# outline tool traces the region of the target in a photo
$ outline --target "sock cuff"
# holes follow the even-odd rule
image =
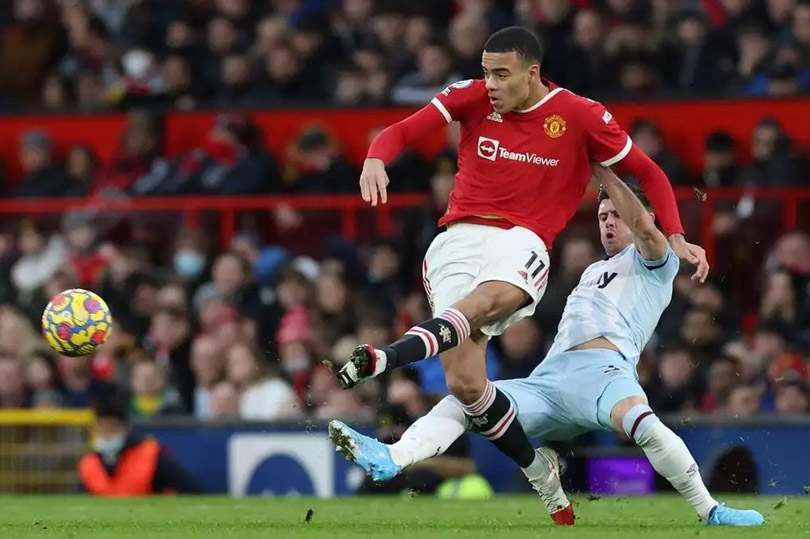
[[[471,330],[469,322],[461,312],[453,308],[448,308],[436,317],[440,318],[450,323],[454,328],[458,337],[458,342],[459,344],[469,337]]]
[[[469,405],[462,405],[465,413],[469,416],[478,416],[482,414],[491,406],[495,399],[496,395],[496,387],[487,379],[487,384],[483,394],[477,401]]]
[[[637,404],[630,409],[625,416],[622,422],[622,426],[624,431],[627,436],[636,441],[653,425],[660,421],[649,406],[645,404]]]
[[[480,434],[489,440],[492,441],[499,439],[504,435],[509,427],[516,419],[516,410],[511,404],[505,415],[491,428],[486,431],[481,431]]]

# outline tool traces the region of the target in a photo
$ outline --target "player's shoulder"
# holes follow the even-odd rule
[[[667,245],[666,253],[658,260],[651,260],[647,259],[639,252],[637,248],[633,245],[630,250],[639,272],[641,272],[646,275],[653,275],[657,276],[662,273],[666,273],[677,272],[680,266],[680,260],[676,253],[672,250],[671,246]]]
[[[558,93],[559,104],[569,108],[574,114],[583,115],[596,115],[600,116],[607,114],[608,118],[603,120],[607,123],[613,118],[601,102],[595,100],[588,97],[577,94],[561,87]]]
[[[438,94],[444,97],[463,97],[467,98],[478,97],[486,97],[487,93],[484,79],[467,79],[452,83]]]

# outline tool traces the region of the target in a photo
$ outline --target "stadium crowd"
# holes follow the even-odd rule
[[[355,243],[315,227],[309,217],[290,211],[277,212],[274,222],[295,229],[316,245],[309,254],[265,241],[261,228],[244,228],[225,248],[213,244],[204,229],[181,229],[173,238],[165,232],[178,224],[155,217],[150,223],[133,216],[66,214],[59,224],[23,220],[0,233],[0,407],[83,407],[107,381],[121,382],[133,390],[132,409],[136,417],[190,413],[201,419],[235,417],[250,419],[373,417],[379,402],[400,403],[413,418],[425,413],[433,397],[447,393],[437,358],[352,391],[341,391],[321,360],[341,364],[360,341],[382,346],[420,320],[429,318],[419,270],[423,253],[438,230],[435,222],[446,202],[455,169],[452,156],[438,159],[426,203],[403,214],[395,237]],[[772,238],[766,257],[756,260],[755,276],[745,282],[745,295],[731,285],[736,267],[716,268],[714,278],[702,286],[690,280],[688,268],[677,278],[674,297],[641,361],[640,374],[654,406],[662,412],[750,415],[755,413],[802,414],[810,412],[809,370],[810,330],[810,237],[800,231]],[[586,219],[587,226],[571,228],[555,246],[550,286],[535,316],[516,325],[490,344],[488,371],[492,379],[525,376],[540,362],[553,337],[566,298],[586,266],[603,256],[595,237],[595,219]],[[98,291],[111,307],[116,322],[110,339],[93,358],[55,357],[38,334],[38,320],[48,299],[63,289],[79,286]]]
[[[419,269],[453,184],[455,160],[452,144],[432,163],[406,152],[391,168],[392,190],[426,192],[425,204],[401,215],[394,237],[352,244],[317,225],[317,218],[282,207],[266,217],[286,241],[268,238],[259,217],[226,246],[213,244],[205,228],[166,233],[178,224],[163,215],[149,221],[124,214],[112,217],[73,213],[59,221],[5,221],[0,233],[0,407],[84,407],[111,381],[130,387],[134,417],[189,415],[202,419],[374,418],[381,402],[398,405],[398,417],[419,418],[446,389],[437,357],[351,391],[341,391],[321,360],[340,365],[359,342],[382,346],[428,315]],[[810,81],[810,4],[807,0],[597,1],[580,0],[425,2],[282,0],[273,1],[17,0],[0,6],[9,20],[0,40],[0,100],[8,106],[89,111],[113,108],[256,106],[330,100],[340,105],[423,103],[454,80],[478,76],[481,44],[490,31],[514,22],[538,27],[549,48],[543,70],[549,78],[587,95],[654,96],[670,92],[769,95],[798,94]],[[810,237],[800,231],[781,235],[760,224],[780,209],[748,201],[719,208],[713,228],[722,241],[713,279],[701,286],[688,279],[688,268],[677,278],[675,295],[640,363],[640,376],[657,411],[734,415],[810,413]],[[132,113],[115,158],[101,164],[88,146],[70,147],[62,164],[46,131],[31,131],[19,142],[25,177],[1,190],[8,197],[356,192],[357,172],[323,130],[306,130],[283,161],[265,150],[249,116],[236,112],[220,113],[201,147],[172,159],[162,154],[160,116],[139,110]],[[774,121],[764,118],[746,155],[729,134],[719,131],[706,138],[704,168],[696,177],[664,146],[657,126],[643,120],[630,127],[635,142],[658,162],[677,186],[807,186],[810,175],[807,157]],[[585,267],[601,257],[594,218],[581,230],[574,227],[555,244],[549,289],[535,316],[511,327],[489,348],[488,371],[492,379],[525,376],[541,361],[552,340],[566,299]],[[49,350],[37,331],[41,310],[56,292],[78,286],[98,291],[110,305],[116,324],[109,340],[93,358],[58,357]],[[743,296],[735,265],[740,256],[748,257]],[[744,255],[722,252],[740,243],[761,246]],[[447,42],[437,39],[442,28],[450,28]]]
[[[88,111],[144,105],[189,109],[213,105],[260,106],[298,101],[350,105],[424,102],[455,80],[480,77],[480,51],[488,34],[511,23],[534,27],[545,40],[547,51],[542,72],[550,79],[577,92],[596,97],[611,95],[629,98],[670,94],[771,95],[796,95],[810,90],[810,1],[801,0],[316,0],[16,0],[0,4],[0,103],[7,107],[39,107],[56,111],[76,109]]]

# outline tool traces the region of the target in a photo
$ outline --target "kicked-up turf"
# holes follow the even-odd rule
[[[810,498],[732,497],[722,499],[733,507],[757,509],[766,516],[766,525],[757,529],[717,528],[702,526],[686,502],[675,496],[588,499],[583,497],[574,498],[578,524],[572,528],[554,527],[538,498],[530,496],[503,496],[481,501],[443,500],[425,496],[412,498],[404,497],[342,498],[337,499],[281,498],[173,497],[134,499],[95,499],[83,496],[61,497],[0,497],[0,539],[54,538],[97,539],[138,538],[218,539],[222,538],[271,539],[376,537],[398,539],[469,538],[551,539],[560,537],[589,539],[750,537],[791,539],[810,535]]]

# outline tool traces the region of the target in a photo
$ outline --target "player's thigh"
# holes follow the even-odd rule
[[[628,376],[619,376],[609,382],[603,391],[597,403],[598,413],[598,420],[603,429],[623,432],[622,423],[627,412],[635,405],[648,403],[647,397],[643,389],[637,380]]]
[[[555,397],[557,381],[551,376],[534,376],[532,377],[497,381],[493,384],[509,398],[516,410],[518,420],[528,436],[542,440],[549,440],[558,439],[560,429],[565,427],[565,422],[561,412],[555,404]]]
[[[521,319],[532,315],[546,288],[549,266],[549,256],[546,246],[536,234],[522,227],[516,227],[504,231],[497,237],[490,240],[486,247],[486,257],[488,262],[477,277],[474,286],[478,286],[493,283],[503,283],[511,286],[510,290],[520,290],[524,294],[510,297],[511,302],[500,317],[483,325],[481,330],[486,334],[492,336],[500,335],[510,325]],[[520,298],[517,302],[514,297]]]
[[[450,307],[465,296],[473,289],[475,280],[483,264],[481,256],[482,246],[481,235],[470,229],[471,225],[456,225],[435,237],[424,258],[422,267],[423,283],[433,314],[436,315]]]
[[[440,358],[445,375],[447,386],[451,393],[464,404],[472,404],[482,395],[486,387],[487,380],[485,355],[488,338],[479,332],[474,331],[469,338],[456,347],[441,354]]]
[[[570,423],[591,430],[613,430],[610,418],[611,408],[623,398],[643,393],[636,378],[635,367],[617,352],[610,350],[591,349],[567,352],[548,358],[545,362],[561,370],[559,395],[557,399],[565,417]]]

